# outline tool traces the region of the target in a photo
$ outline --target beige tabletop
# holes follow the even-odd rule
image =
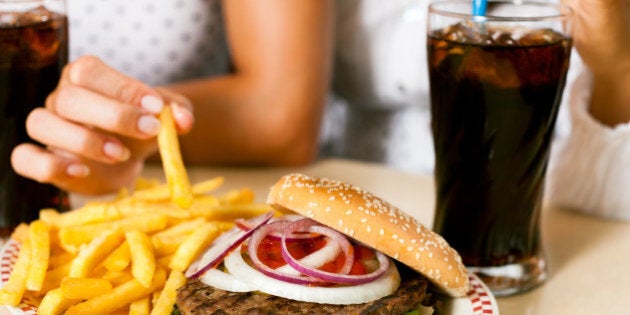
[[[543,285],[525,294],[497,299],[501,314],[505,315],[518,314],[630,314],[630,228],[630,224],[603,220],[564,210],[546,207],[543,216],[543,239],[552,277]],[[300,172],[314,176],[324,176],[353,183],[380,196],[430,226],[433,218],[434,191],[432,178],[428,176],[412,175],[374,164],[335,159],[320,161],[308,167],[294,168],[210,168],[188,167],[191,183],[221,175],[226,179],[223,189],[249,187],[256,192],[258,201],[264,202],[269,187],[281,176],[291,172]],[[150,178],[164,179],[160,166],[148,166],[143,175]],[[73,196],[74,205],[82,203],[85,199],[79,196]]]

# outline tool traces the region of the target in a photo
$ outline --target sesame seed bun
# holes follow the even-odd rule
[[[358,187],[334,180],[323,178],[313,178],[300,174],[291,174],[283,177],[271,188],[267,201],[271,205],[288,209],[320,222],[378,250],[412,268],[425,276],[443,292],[454,297],[464,296],[469,289],[467,272],[458,253],[439,235],[424,226],[414,218],[404,213],[389,203]]]

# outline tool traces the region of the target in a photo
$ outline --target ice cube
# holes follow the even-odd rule
[[[454,24],[442,30],[442,37],[450,41],[462,43],[481,44],[487,39],[487,35],[480,24],[480,23],[469,21],[465,21]]]
[[[0,27],[12,26],[16,25],[18,19],[19,13],[13,12],[0,12]]]
[[[542,29],[538,30],[530,31],[519,39],[519,44],[524,46],[528,46],[541,45],[553,43],[560,41],[564,37],[560,34],[550,29]]]
[[[55,17],[55,13],[49,10],[43,6],[39,6],[35,8],[25,12],[21,14],[18,18],[18,24],[24,26],[49,21]]]

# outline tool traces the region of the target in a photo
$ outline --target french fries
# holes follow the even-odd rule
[[[233,219],[240,217],[247,218],[273,210],[268,205],[255,203],[251,189],[233,189],[221,194],[213,194],[225,182],[221,176],[192,185],[193,199],[188,209],[182,209],[161,193],[168,192],[168,185],[142,179],[141,189],[131,192],[121,192],[115,199],[108,201],[93,201],[71,212],[59,213],[52,209],[42,209],[39,220],[34,221],[29,225],[24,224],[15,230],[12,237],[22,245],[10,279],[0,291],[0,304],[13,305],[29,303],[38,307],[38,314],[162,314],[170,314],[176,297],[176,290],[185,283],[184,272],[199,254],[222,232],[234,226]]]
[[[73,211],[60,213],[53,209],[41,209],[39,220],[17,226],[11,237],[21,245],[9,279],[0,290],[0,305],[17,306],[21,303],[36,306],[40,315],[77,314],[170,314],[176,299],[178,288],[186,283],[184,272],[199,254],[222,232],[233,227],[235,218],[248,218],[272,210],[271,206],[254,203],[254,193],[248,188],[230,190],[222,195],[212,195],[224,182],[224,177],[217,177],[191,185],[183,163],[170,106],[166,106],[160,116],[162,127],[158,137],[158,143],[166,178],[166,185],[154,180],[139,179],[133,192],[123,189],[111,201],[92,201]]]

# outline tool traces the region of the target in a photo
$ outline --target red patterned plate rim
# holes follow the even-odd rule
[[[451,310],[445,315],[499,315],[498,307],[493,295],[478,277],[469,272],[469,277],[471,288],[466,298],[450,299],[447,303],[447,308]],[[0,283],[3,284],[7,281],[18,256],[20,245],[17,241],[10,239],[0,248]],[[2,307],[9,311],[7,314],[25,315],[37,315],[37,310],[34,306],[23,303],[16,307],[0,306],[0,314],[4,314]]]

